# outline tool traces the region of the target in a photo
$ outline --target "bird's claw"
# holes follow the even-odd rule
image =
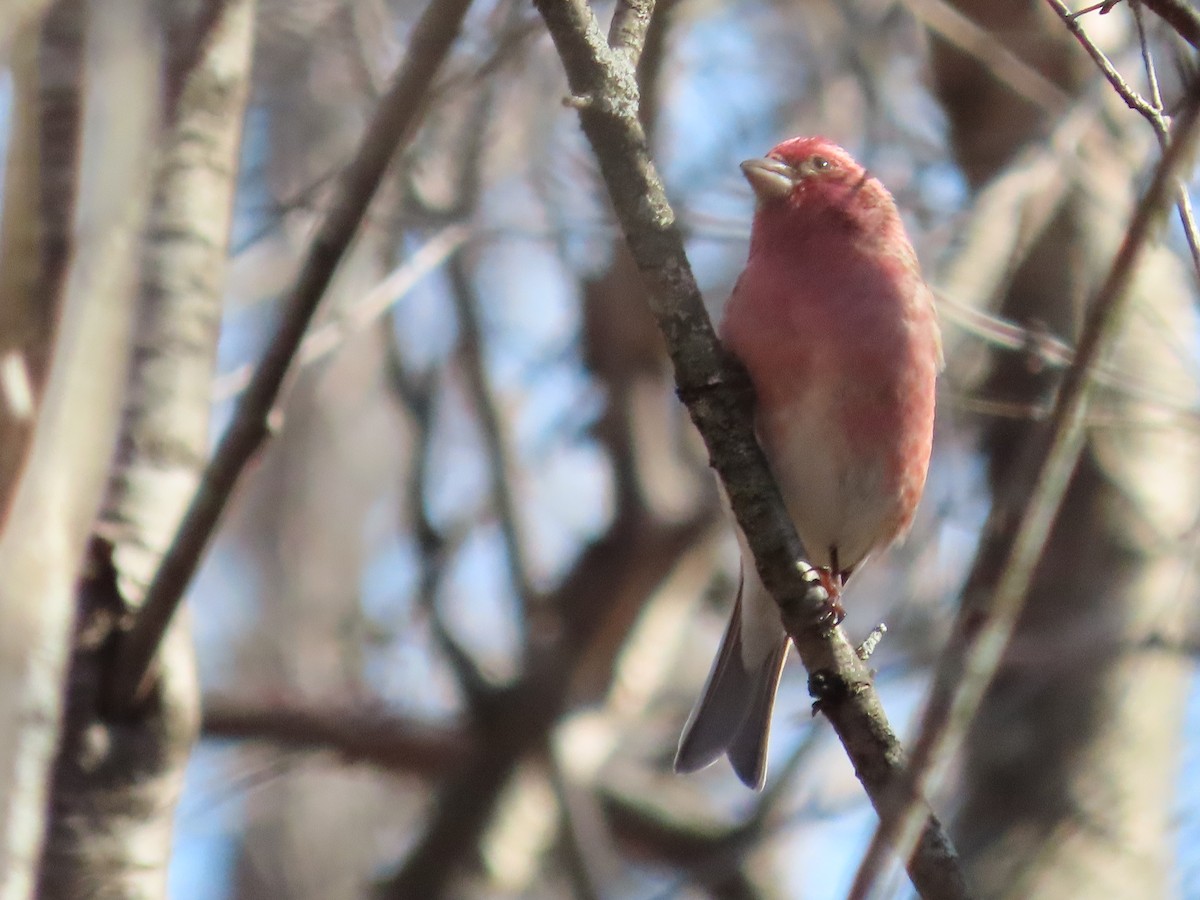
[[[818,614],[817,624],[823,628],[829,630],[837,628],[843,621],[846,615],[845,610],[840,601],[831,597],[821,608]]]
[[[847,616],[840,599],[842,586],[840,576],[833,574],[829,569],[822,567],[817,570],[820,577],[821,584],[828,595],[828,599],[822,607],[818,615],[818,624],[829,629],[837,628]]]

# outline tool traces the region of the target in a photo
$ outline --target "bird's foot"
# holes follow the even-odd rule
[[[846,614],[841,602],[842,580],[841,576],[824,567],[819,567],[818,571],[822,586],[828,595],[828,599],[822,608],[819,618],[819,623],[831,629],[838,626],[845,618]]]

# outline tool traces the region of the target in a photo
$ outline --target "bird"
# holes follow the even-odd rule
[[[797,533],[830,594],[829,615],[835,625],[842,620],[841,587],[870,554],[893,544],[908,532],[925,485],[932,448],[937,374],[943,365],[940,335],[933,299],[891,193],[844,149],[825,137],[796,137],[777,144],[766,156],[740,163],[756,199],[747,261],[725,307],[718,335],[725,347],[747,369],[754,391],[754,427]],[[676,773],[693,773],[726,755],[740,781],[756,791],[764,785],[772,710],[789,643],[777,606],[759,578],[744,535],[738,530],[743,568],[732,614],[705,686],[683,730],[674,763]]]

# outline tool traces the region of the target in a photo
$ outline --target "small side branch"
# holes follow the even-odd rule
[[[623,55],[634,70],[638,66],[654,9],[654,0],[618,0],[609,31],[609,45],[615,53]]]

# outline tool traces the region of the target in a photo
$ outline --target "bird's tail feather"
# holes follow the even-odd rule
[[[674,764],[676,773],[689,773],[704,768],[725,754],[742,783],[757,790],[761,789],[765,780],[766,756],[773,704],[788,646],[786,634],[781,633],[780,642],[757,664],[748,668],[742,650],[742,589],[740,585],[735,607],[703,692],[683,730]]]

